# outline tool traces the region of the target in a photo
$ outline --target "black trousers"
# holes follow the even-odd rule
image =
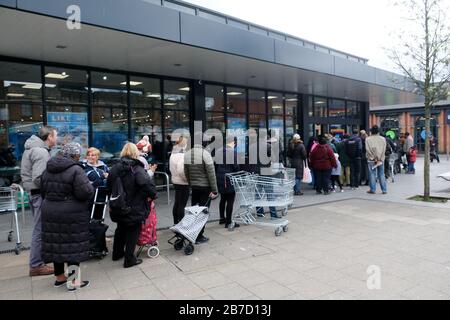
[[[187,205],[189,197],[190,189],[191,188],[187,185],[174,185],[175,191],[175,202],[173,208],[173,214],[174,224],[178,224],[183,218],[184,216],[185,208]]]
[[[368,165],[367,160],[366,158],[362,158],[361,161],[361,170],[360,179],[360,183],[361,185],[363,181],[366,184],[368,184],[368,179],[369,181],[368,174]]]
[[[331,175],[331,180],[332,188],[335,189],[336,184],[336,182],[342,191],[343,187],[343,186],[340,181],[340,176],[338,175]]]
[[[55,261],[54,266],[54,275],[57,276],[63,275],[65,272],[65,263],[56,263]],[[76,262],[69,262],[67,263],[68,267],[71,266],[79,266],[80,264]]]
[[[355,188],[359,187],[360,183],[361,169],[361,158],[350,158],[350,175],[351,187]]]
[[[329,169],[331,170],[316,170],[315,172],[317,176],[317,189],[315,190],[320,191],[329,192],[330,188],[330,183],[331,171],[333,170]]]
[[[226,225],[230,224],[232,220],[232,216],[234,203],[236,194],[235,192],[231,193],[221,193],[221,198],[219,206],[220,218],[221,220],[226,219]],[[225,211],[226,213],[226,218],[225,217]]]
[[[113,259],[119,259],[124,256],[125,260],[124,265],[130,265],[135,263],[137,259],[134,253],[136,248],[140,233],[141,229],[141,224],[138,224],[130,226],[119,222],[116,229],[114,236],[113,251]]]
[[[203,188],[192,188],[191,206],[192,205],[193,206],[197,205],[202,206],[206,206],[209,208],[210,204],[209,197],[210,192],[211,194],[211,189],[207,187]],[[203,227],[197,238],[199,238],[203,236],[204,231],[205,227]]]

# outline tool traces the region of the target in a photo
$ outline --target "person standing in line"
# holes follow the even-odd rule
[[[155,200],[157,197],[157,191],[149,175],[144,167],[144,163],[139,160],[141,154],[135,144],[131,143],[126,143],[120,154],[121,160],[113,166],[107,179],[107,189],[111,195],[114,185],[120,180],[125,194],[119,196],[124,196],[126,204],[129,208],[128,213],[121,209],[116,209],[110,210],[111,221],[118,223],[114,236],[112,260],[117,261],[124,258],[124,267],[128,268],[142,263],[142,259],[138,259],[135,254],[135,250],[139,237],[142,225],[146,220],[150,212],[150,200]],[[155,166],[152,166],[153,170],[157,170]]]
[[[304,195],[301,191],[301,182],[303,178],[304,168],[304,164],[307,158],[305,146],[304,146],[300,136],[301,135],[295,134],[289,147],[288,152],[288,156],[291,160],[291,166],[296,169],[296,182],[294,188],[294,195]]]
[[[91,182],[94,188],[95,189],[102,186],[106,186],[106,180],[108,176],[109,169],[107,165],[103,161],[99,160],[100,152],[97,148],[92,147],[87,149],[86,158],[82,163],[86,174],[88,178]]]
[[[353,191],[354,190],[360,187],[359,186],[361,170],[362,146],[362,140],[358,135],[358,131],[359,130],[355,129],[352,136],[347,139],[345,143],[345,151],[348,157],[350,166],[350,179],[351,181],[350,185]]]
[[[433,162],[435,158],[439,164],[440,163],[439,152],[438,144],[438,140],[432,135],[431,134],[430,141],[430,161]]]
[[[317,189],[316,181],[315,177],[315,173],[310,161],[310,155],[313,150],[317,147],[318,143],[318,141],[316,137],[311,137],[308,142],[307,149],[307,162],[308,166],[310,169],[312,181],[311,182],[309,185],[313,187],[313,189]]]
[[[405,141],[403,146],[403,150],[406,155],[407,159],[408,166],[409,166],[410,160],[410,152],[411,148],[414,146],[414,141],[412,136],[411,136],[409,132],[406,132],[405,135]]]
[[[369,182],[368,181],[368,171],[366,153],[365,141],[367,137],[367,134],[365,130],[361,130],[360,133],[361,142],[362,146],[361,165],[360,185],[364,184],[364,185],[368,186]]]
[[[327,139],[323,136],[319,136],[319,145],[312,151],[310,156],[312,165],[317,175],[317,186],[316,193],[321,195],[322,191],[327,196],[330,192],[330,181],[332,168],[337,168],[336,158],[335,157],[332,149],[327,143]]]
[[[230,135],[227,139],[227,143],[225,147],[218,150],[217,153],[223,156],[221,164],[216,164],[217,174],[217,186],[221,197],[219,207],[220,219],[219,224],[225,224],[226,229],[232,222],[232,217],[233,209],[236,193],[230,179],[225,174],[237,172],[241,169],[237,162],[237,156],[234,136]],[[234,227],[239,227],[239,224],[235,223]]]
[[[417,151],[415,146],[412,146],[410,150],[410,161],[408,165],[408,174],[415,174],[415,168],[414,166],[417,159]]]
[[[342,185],[349,187],[350,187],[351,181],[350,160],[347,154],[346,149],[346,143],[349,138],[349,134],[344,134],[343,137],[342,141],[337,145],[337,152],[334,152],[339,154],[339,158],[342,166],[340,180]]]
[[[175,192],[175,200],[172,212],[173,216],[174,225],[178,224],[182,220],[184,216],[184,211],[188,201],[190,193],[190,189],[184,170],[184,156],[186,151],[187,143],[188,139],[184,136],[181,135],[173,148],[169,161],[169,167],[172,177],[172,181],[174,186]]]
[[[383,194],[387,194],[386,181],[384,171],[384,165],[387,140],[380,135],[378,126],[374,125],[371,129],[371,134],[366,140],[366,154],[368,161],[369,180],[370,190],[366,193],[372,194],[376,194],[376,178],[377,176]]]
[[[340,181],[341,169],[341,164],[339,160],[339,154],[335,153],[334,155],[336,159],[336,161],[337,167],[332,169],[331,176],[331,185],[332,183],[331,190],[332,192],[336,192],[336,185],[337,183],[340,188],[340,192],[342,193],[344,192],[343,187],[343,186]]]
[[[94,188],[85,174],[82,166],[79,162],[81,153],[81,148],[80,144],[72,142],[65,145],[59,153],[48,161],[46,169],[42,175],[41,183],[42,209],[42,259],[48,263],[53,262],[56,279],[54,286],[59,287],[67,283],[64,264],[67,263],[69,268],[74,266],[79,267],[80,263],[89,259],[89,242],[90,238],[89,229],[90,216],[89,203],[94,195]],[[82,281],[75,279],[68,287],[70,291],[89,286],[89,281]]]
[[[192,206],[198,205],[201,206],[206,206],[209,208],[211,199],[215,199],[218,194],[218,190],[215,171],[214,163],[210,153],[206,150],[205,150],[201,144],[196,144],[193,148],[184,154],[184,170],[188,183],[192,190],[191,202]],[[209,241],[209,238],[203,235],[205,227],[203,228],[196,239],[196,244],[200,244]]]
[[[38,136],[34,135],[29,138],[25,143],[25,150],[23,154],[21,165],[21,176],[24,189],[30,196],[30,207],[33,218],[33,229],[31,243],[29,264],[30,266],[29,276],[39,276],[50,275],[54,273],[54,269],[44,264],[41,254],[41,237],[42,229],[41,212],[42,200],[40,187],[42,174],[46,168],[47,163],[50,159],[50,151],[57,143],[57,132],[55,128],[50,126],[44,126],[39,131]]]

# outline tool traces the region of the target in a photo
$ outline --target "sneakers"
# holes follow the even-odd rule
[[[204,236],[200,236],[202,237],[198,237],[195,244],[200,244],[205,243],[209,241],[209,238],[208,238]]]
[[[234,228],[238,228],[241,226],[237,223],[235,223],[234,226]],[[225,224],[225,228],[228,228],[229,226],[229,224]]]
[[[136,261],[134,263],[128,264],[125,263],[124,266],[124,268],[129,268],[135,266],[136,266],[142,263],[144,261],[141,259],[136,259]]]
[[[342,189],[339,190],[341,191],[339,192],[344,193],[344,190]]]
[[[56,280],[54,284],[54,287],[57,288],[61,287],[65,285],[66,285],[67,281],[67,279],[63,281],[58,281]]]
[[[90,281],[82,281],[82,282],[79,286],[75,286],[71,288],[68,289],[69,292],[74,292],[78,289],[85,288],[85,287],[89,287],[90,283]]]
[[[53,275],[54,273],[54,268],[46,265],[43,265],[38,267],[32,268],[30,268],[29,275],[30,277],[41,276]]]

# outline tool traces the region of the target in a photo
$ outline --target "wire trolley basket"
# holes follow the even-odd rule
[[[14,227],[15,225],[16,239],[16,246],[14,252],[18,255],[23,248],[20,237],[20,231],[18,215],[17,211],[19,200],[20,198],[23,221],[23,223],[25,218],[24,197],[24,192],[22,187],[18,184],[14,184],[9,187],[0,187],[0,214],[8,213],[12,213],[11,220],[11,227],[7,238],[8,242],[12,242],[14,233]]]

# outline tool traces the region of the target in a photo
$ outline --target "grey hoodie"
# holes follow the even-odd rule
[[[35,189],[40,189],[41,176],[45,169],[48,162],[50,158],[50,148],[46,145],[44,141],[37,136],[33,135],[25,142],[25,150],[22,157],[21,166],[21,176],[24,189],[28,191]]]

